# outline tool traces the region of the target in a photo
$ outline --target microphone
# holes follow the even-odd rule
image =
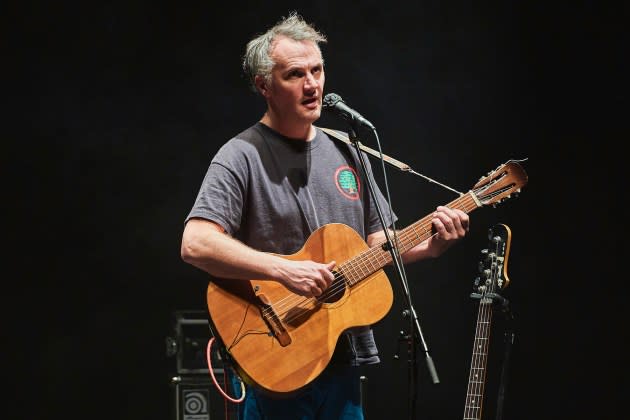
[[[323,103],[322,108],[338,115],[350,123],[357,123],[358,125],[362,125],[372,130],[375,130],[375,126],[362,116],[356,111],[346,105],[341,97],[334,93],[328,93],[323,99]]]

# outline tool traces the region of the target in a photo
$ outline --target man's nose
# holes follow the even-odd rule
[[[305,78],[304,88],[308,90],[317,88],[319,83],[318,79],[315,78],[312,74],[308,73]]]

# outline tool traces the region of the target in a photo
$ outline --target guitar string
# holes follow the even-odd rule
[[[347,287],[344,281],[337,286],[327,290],[319,297],[306,298],[298,295],[289,295],[274,304],[269,304],[269,307],[262,310],[263,315],[265,316],[275,312],[279,318],[285,314],[285,307],[289,306],[291,309],[300,304],[309,304],[315,301],[319,301],[330,297]],[[367,250],[362,254],[348,261],[340,266],[342,273],[347,266],[351,270],[354,263],[354,275],[357,272],[356,267],[361,267],[361,276],[364,276],[362,263],[366,258],[371,257],[374,259],[374,254],[380,254],[378,258],[385,258],[385,263],[389,262],[388,254],[385,256],[381,246],[384,242]],[[408,239],[415,225],[430,223],[430,215],[404,229],[399,236],[402,236]],[[459,199],[454,201],[460,201],[462,205],[467,200],[475,204],[474,199],[467,194]],[[344,275],[340,273],[335,273],[334,281],[341,279]],[[361,277],[357,280],[351,279],[355,284],[363,280],[366,277]],[[423,230],[428,233],[427,226],[424,226]],[[287,322],[295,318],[291,318],[286,320]],[[465,210],[465,206],[459,209]],[[417,233],[411,236],[418,236]],[[346,263],[350,263],[349,267]],[[422,240],[430,238],[428,237]]]
[[[390,260],[390,255],[382,250],[382,243],[367,250],[362,254],[340,265],[338,272],[335,272],[334,281],[340,280],[344,277],[349,279],[350,286],[355,285],[376,272],[377,270],[368,271],[368,275],[366,277],[362,268],[366,266],[363,260],[374,260],[378,258],[380,265],[379,270]],[[269,312],[277,312],[278,316],[283,315],[284,307],[289,306],[292,308],[298,304],[309,303],[313,300],[320,301],[333,296],[346,287],[345,282],[342,282],[328,289],[319,297],[307,298],[295,295],[289,295],[272,305],[270,309],[263,309],[263,315],[269,315]],[[412,241],[409,236],[419,236],[410,232],[409,227],[401,231],[399,243],[403,243],[403,251]],[[294,298],[303,300],[300,302],[287,301]],[[431,221],[425,221],[424,219],[419,222],[427,224]],[[428,236],[422,240],[427,240],[430,236]],[[423,230],[427,231],[426,226]],[[355,278],[358,273],[359,277]]]
[[[480,379],[478,370],[480,337],[483,326],[484,314],[486,292],[485,285],[481,284],[482,292],[480,298],[480,303],[474,342],[473,344],[473,348],[469,381],[467,393],[467,399],[466,410],[464,415],[464,419],[476,419],[473,416],[477,408],[477,394],[478,390],[477,385]],[[472,414],[468,414],[469,411]]]
[[[491,333],[492,307],[493,304],[492,295],[495,291],[497,261],[498,250],[495,245],[494,253],[493,253],[490,270],[490,278],[491,280],[488,289],[491,297],[484,300],[484,320],[485,324],[483,326],[484,339],[482,343],[482,352],[477,360],[479,364],[478,370],[481,372],[481,378],[477,385],[478,411],[478,415],[481,415],[483,404],[483,397],[486,380],[486,365],[489,349],[489,338]]]
[[[468,413],[473,413],[477,411],[479,407],[478,404],[479,392],[478,383],[484,379],[479,377],[480,371],[479,373],[480,343],[480,337],[485,324],[485,310],[486,306],[485,301],[487,292],[484,288],[480,298],[480,304],[474,341],[468,389],[467,394],[467,398],[464,416],[464,419],[476,419],[477,417]]]
[[[477,337],[479,337],[482,319],[483,319],[483,302],[481,301],[477,320],[477,324],[473,346],[473,351],[472,356],[470,373],[466,399],[466,403],[464,415],[464,419],[475,419],[471,413],[475,412],[474,401],[477,389],[476,386],[477,376],[477,357],[476,353],[478,346],[478,342]],[[483,300],[486,293],[482,293],[481,299]]]
[[[338,282],[346,277],[351,286],[360,282],[354,280],[358,272],[357,267],[360,267],[360,261],[355,261],[351,260],[340,265],[338,270],[335,271],[332,287],[326,290],[318,297],[312,297],[308,298],[297,295],[289,295],[273,304],[270,304],[271,309],[263,309],[263,315],[268,315],[275,312],[280,317],[285,314],[285,308],[288,307],[291,309],[297,306],[305,306],[315,301],[319,301],[327,299],[333,296],[337,293],[346,288],[346,281]],[[374,257],[375,252],[369,250],[363,255],[365,258],[370,257]],[[286,322],[291,322],[294,318],[288,318]],[[383,256],[377,255],[376,257],[380,259]]]
[[[363,268],[365,267],[364,260],[373,260],[377,259],[381,265],[379,269],[383,267],[388,261],[387,257],[383,253],[381,247],[377,245],[365,251],[357,257],[351,259],[343,263],[339,266],[339,270],[335,270],[334,282],[345,277],[351,286],[359,282],[364,277],[364,272]],[[302,298],[302,303],[311,299],[319,300],[329,298],[346,287],[345,283],[333,283],[334,286],[328,289],[318,298],[308,298],[298,297],[298,299]],[[286,301],[296,296],[290,294],[289,296],[275,303],[276,311],[280,313],[284,308],[280,305],[294,304]],[[368,271],[369,276],[377,271],[376,270]],[[357,281],[357,275],[360,276]]]
[[[345,288],[346,286],[345,282],[341,282],[339,285],[326,290],[323,294],[318,297],[307,298],[297,295],[291,294],[274,303],[268,305],[269,307],[262,310],[263,317],[275,313],[278,318],[286,315],[285,308],[293,309],[295,306],[312,304],[314,301],[318,302],[331,297]],[[358,256],[344,263],[340,267],[340,271],[343,272],[345,268],[354,269],[356,275],[357,267],[361,268],[361,276],[364,276],[363,272],[364,260],[374,258],[374,254],[377,254],[379,258],[385,258],[385,263],[389,262],[388,253],[386,257],[382,249],[383,242],[366,251]],[[405,245],[408,245],[411,240],[408,236],[419,236],[411,233],[415,226],[430,223],[431,217],[427,216],[402,230],[400,235],[405,238]],[[450,203],[463,206],[458,209],[466,211],[465,202],[474,204],[473,208],[477,207],[475,200],[469,193]],[[343,274],[336,272],[334,278],[333,283],[343,278]],[[362,281],[366,277],[360,277],[353,285]],[[296,318],[285,319],[285,322],[290,322]],[[423,229],[426,233],[428,228],[424,225]],[[427,236],[423,241],[429,239]],[[455,208],[455,205],[450,206]]]
[[[346,281],[337,282],[345,277],[348,283],[351,287],[363,281],[370,276],[376,273],[378,270],[369,271],[367,276],[364,274],[362,260],[373,260],[377,259],[381,265],[379,269],[383,267],[389,260],[389,254],[385,255],[380,246],[376,246],[366,251],[358,257],[356,257],[340,265],[339,270],[335,272],[334,278],[332,286],[318,297],[314,297],[308,298],[296,295],[290,295],[282,299],[274,304],[270,304],[270,309],[265,308],[262,312],[264,316],[276,312],[278,317],[284,316],[287,305],[291,309],[297,306],[302,305],[317,304],[333,296],[346,288]],[[284,322],[290,322],[296,318],[287,318]]]
[[[499,248],[500,244],[497,244],[491,264],[490,276],[491,280],[487,291],[484,291],[480,299],[480,306],[475,337],[475,343],[473,349],[473,360],[471,363],[471,370],[469,378],[469,388],[467,394],[467,402],[464,414],[464,420],[470,419],[475,420],[479,420],[482,410],[484,389],[486,378],[485,365],[484,360],[487,360],[489,345],[489,337],[491,325],[492,311],[492,298],[488,301],[487,295],[495,292],[496,282],[498,274],[498,266],[496,258],[499,254]],[[474,417],[469,413],[469,410],[477,413]],[[481,333],[484,337],[482,342],[478,338]],[[474,380],[474,371],[479,377]],[[479,349],[481,343],[481,353],[475,351]]]
[[[478,385],[478,395],[479,415],[481,414],[484,401],[482,397],[483,397],[486,380],[486,373],[487,361],[489,350],[489,341],[491,332],[493,304],[493,299],[492,295],[495,291],[496,286],[497,274],[496,270],[498,266],[497,262],[498,250],[496,243],[491,263],[490,272],[491,280],[489,286],[490,298],[484,302],[484,317],[485,321],[484,328],[484,339],[482,343],[483,350],[478,362],[480,363],[481,379]]]

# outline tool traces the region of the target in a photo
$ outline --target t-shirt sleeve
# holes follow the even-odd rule
[[[207,171],[192,208],[185,220],[185,223],[192,218],[201,218],[215,222],[225,229],[228,234],[233,235],[240,228],[246,193],[246,182],[240,171],[241,166],[233,159],[225,159],[225,153],[220,152],[212,161]]]

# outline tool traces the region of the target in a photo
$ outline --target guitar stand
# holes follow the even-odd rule
[[[496,415],[495,420],[502,420],[505,395],[505,390],[507,382],[507,378],[510,359],[511,351],[515,336],[512,326],[513,315],[511,311],[509,300],[496,293],[486,293],[483,297],[492,299],[493,304],[500,306],[501,311],[504,313],[507,321],[506,330],[504,333],[504,355],[502,365],[499,387],[497,397]],[[480,299],[483,295],[476,293],[471,293],[471,298],[476,299]]]

